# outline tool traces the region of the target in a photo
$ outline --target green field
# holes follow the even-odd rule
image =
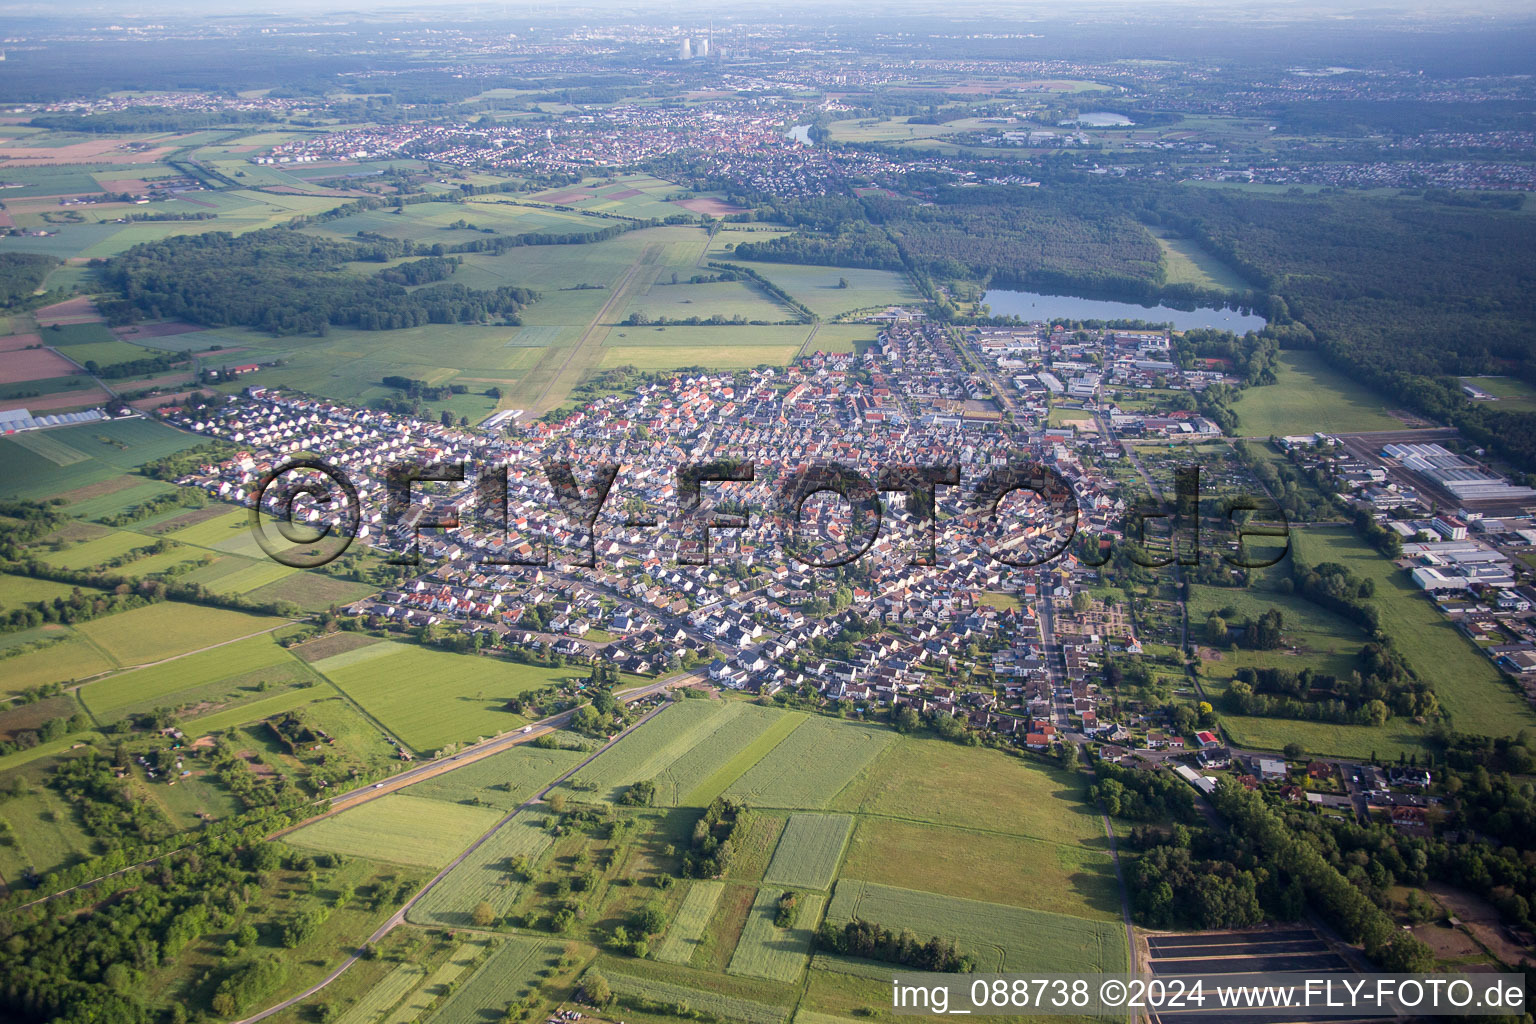
[[[245,724],[270,717],[334,695],[334,690],[324,685],[293,689],[195,719],[187,724],[187,731],[195,734],[210,735]]]
[[[776,906],[783,889],[761,888],[757,894],[728,968],[729,973],[784,982],[794,982],[806,968],[825,897],[817,894],[798,893],[798,914],[794,927],[785,929],[775,925]]]
[[[1496,397],[1496,400],[1491,402],[1484,400],[1477,403],[1501,411],[1526,412],[1536,412],[1536,389],[1517,378],[1500,376],[1461,377],[1463,383],[1470,384]]]
[[[197,605],[163,602],[80,624],[76,630],[124,666],[147,664],[276,628],[286,621],[274,617]]]
[[[523,881],[514,879],[507,873],[507,861],[521,854],[534,861],[551,845],[551,834],[541,827],[541,818],[525,812],[512,819],[480,846],[410,909],[408,917],[411,922],[427,926],[462,927],[471,924],[471,911],[481,901],[489,902],[500,915],[509,909],[525,885]],[[431,801],[432,808],[443,806],[440,802]]]
[[[789,992],[763,982],[691,970],[680,966],[621,961],[606,956],[599,958],[594,967],[608,980],[613,991],[620,996],[634,996],[660,1002],[685,1005],[721,1021],[729,1021],[733,1024],[782,1024],[790,1017],[789,1005],[774,1005],[773,998],[789,1001]]]
[[[1251,286],[1234,270],[1193,240],[1168,230],[1151,230],[1162,250],[1166,269],[1166,281],[1168,285],[1189,284],[1204,288],[1241,292],[1249,290]]]
[[[725,795],[745,802],[752,806],[814,809],[826,807],[845,786],[896,737],[888,728],[812,716],[725,790]]]
[[[88,641],[70,632],[63,632],[64,639],[44,648],[7,658],[2,663],[0,692],[14,694],[31,687],[53,682],[68,682],[93,676],[116,667],[108,657]]]
[[[1128,960],[1123,924],[1090,920],[910,890],[846,878],[837,883],[826,918],[837,925],[856,918],[897,930],[910,927],[921,938],[938,935],[955,941],[961,951],[974,957],[979,972],[996,972],[1113,973],[1125,970]]]
[[[476,803],[505,812],[511,810],[536,794],[587,756],[584,751],[545,749],[526,744],[518,745],[411,786],[411,795],[456,803]]]
[[[570,779],[565,785],[576,792],[605,799],[617,799],[625,788],[634,783],[657,778],[696,743],[708,737],[730,713],[725,702],[700,700],[681,700],[666,708],[644,726],[625,736]]]
[[[1103,829],[1097,811],[1085,801],[1082,777],[988,749],[965,748],[936,738],[901,737],[885,757],[878,761],[831,805],[837,810],[854,811],[1025,836],[1060,843],[1097,844],[1103,841]]]
[[[801,302],[824,320],[852,311],[882,309],[888,306],[916,303],[923,301],[905,274],[899,271],[740,260],[734,260],[727,254],[724,260],[751,268]]]
[[[674,964],[688,964],[697,949],[714,913],[725,886],[723,882],[708,880],[697,880],[690,883],[689,889],[656,954],[657,959]]]
[[[453,987],[450,997],[431,1018],[434,1024],[483,1024],[488,1011],[518,1000],[538,981],[538,972],[559,962],[563,952],[560,944],[528,937],[506,938],[466,982]]]
[[[52,429],[46,432],[49,442],[63,444],[86,458],[63,465],[30,450],[13,437],[0,438],[0,496],[41,500],[116,477],[145,463],[198,444],[202,439],[149,420],[124,419],[110,422]]]
[[[1121,905],[1113,863],[1103,848],[1104,843],[1054,843],[980,831],[953,829],[882,817],[861,817],[839,877],[839,884],[854,878],[917,890],[1103,921],[1120,921]]]
[[[825,890],[830,888],[852,829],[853,819],[847,815],[793,814],[789,819],[764,876],[765,884]]]
[[[470,970],[492,940],[489,936],[469,936],[449,955],[446,961],[439,966],[384,1019],[382,1024],[420,1024],[427,1020],[435,1003],[440,997],[454,989],[464,972]]]
[[[1536,728],[1536,717],[1524,697],[1503,681],[1501,674],[1412,583],[1407,573],[1359,540],[1351,527],[1319,526],[1295,532],[1296,555],[1313,565],[1328,561],[1341,563],[1359,576],[1375,581],[1374,603],[1379,610],[1381,629],[1388,634],[1417,675],[1429,682],[1457,731],[1490,736],[1513,736],[1523,729]]]
[[[656,800],[658,804],[674,806],[685,804],[706,805],[755,760],[791,731],[803,719],[780,711],[737,702],[725,704],[721,713],[711,719],[711,731],[698,736],[689,747],[653,777],[657,787]],[[723,773],[730,774],[715,786],[707,785]]]
[[[1238,434],[1250,437],[1402,429],[1405,424],[1387,413],[1391,407],[1385,399],[1329,366],[1319,354],[1304,350],[1288,350],[1281,353],[1278,361],[1275,385],[1245,388],[1233,408],[1239,416]]]
[[[375,1024],[391,1009],[401,1002],[426,979],[426,968],[413,963],[401,963],[388,973],[381,982],[365,990],[360,998],[339,1016],[335,1018],[336,1024]]]
[[[501,816],[496,810],[427,800],[401,793],[392,793],[289,833],[283,841],[295,846],[408,865],[439,869],[463,851],[472,841],[495,825]]]
[[[147,668],[132,671],[88,684],[81,691],[81,700],[99,721],[110,721],[134,711],[149,710],[159,705],[174,706],[193,699],[217,700],[239,692],[243,686],[253,694],[260,682],[314,681],[314,676],[268,635],[251,638]]]
[[[525,723],[525,718],[504,709],[505,702],[517,695],[582,674],[577,670],[548,668],[504,661],[487,656],[461,655],[408,644],[388,643],[362,649],[368,653],[363,663],[348,660],[362,651],[316,662],[313,666],[415,751],[429,751],[511,731]]]

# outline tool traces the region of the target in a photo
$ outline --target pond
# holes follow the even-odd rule
[[[1147,306],[1133,303],[997,289],[991,289],[982,297],[994,316],[1015,315],[1027,321],[1060,318],[1078,320],[1142,320],[1154,323],[1170,323],[1178,330],[1208,327],[1242,333],[1263,328],[1267,321],[1261,316],[1236,310],[1205,307],[1185,311],[1161,305]]]
[[[785,135],[803,145],[812,146],[813,144],[809,134],[811,125],[798,125],[791,128]]]

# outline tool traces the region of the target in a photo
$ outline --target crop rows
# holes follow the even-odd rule
[[[974,957],[979,973],[1044,971],[1055,972],[1111,973],[1123,970],[1127,961],[1124,932],[1116,923],[1088,921],[1066,916],[887,886],[871,882],[839,879],[826,918],[838,926],[855,917],[893,930],[910,929],[923,941],[934,935],[954,942],[961,952]]]
[[[795,814],[790,816],[764,877],[765,883],[826,890],[831,886],[852,828],[852,817],[845,815]]]
[[[809,957],[816,928],[825,899],[820,894],[798,893],[798,911],[795,925],[787,929],[775,925],[778,900],[784,890],[776,888],[762,888],[758,892],[728,968],[730,973],[791,983],[799,977]]]
[[[595,793],[601,797],[616,798],[621,790],[634,782],[654,779],[698,739],[708,734],[728,706],[722,702],[699,700],[683,700],[665,709],[653,719],[615,744],[574,776],[570,783],[573,788]]]
[[[783,1024],[787,1016],[785,1009],[749,1000],[651,978],[644,978],[606,971],[605,975],[614,994],[682,1005],[710,1014],[716,1018],[746,1024]]]
[[[555,944],[530,938],[512,938],[505,941],[446,1002],[431,1019],[432,1024],[478,1024],[485,1019],[485,1013],[502,1009],[509,1003],[522,997],[524,990],[532,986],[537,979],[537,971],[558,961],[562,951]]]
[[[800,716],[741,703],[731,703],[712,730],[698,740],[656,777],[658,803],[671,806],[701,802],[693,798],[693,793],[748,751],[756,755],[736,769],[737,776],[764,754],[800,721]],[[720,782],[720,791],[733,780],[733,776]],[[702,803],[707,804],[718,792],[706,796]],[[758,740],[764,740],[765,746],[759,746]]]
[[[377,984],[363,993],[357,1002],[337,1019],[337,1024],[373,1024],[416,988],[426,974],[426,969],[414,963],[404,963],[397,966]]]
[[[689,962],[708,926],[725,884],[718,881],[701,880],[693,882],[662,944],[655,955],[664,962],[685,964]]]
[[[509,875],[509,860],[521,854],[533,862],[551,845],[551,835],[523,813],[501,828],[434,887],[409,911],[408,917],[414,924],[461,927],[471,925],[471,911],[481,901],[488,902],[499,914],[507,912],[524,884]]]
[[[813,716],[727,788],[725,794],[753,806],[815,809],[823,807],[893,740],[895,734],[882,727]]]

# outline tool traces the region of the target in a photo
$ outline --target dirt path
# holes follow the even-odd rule
[[[635,293],[652,285],[660,269],[657,264],[661,251],[660,244],[650,244],[645,247],[637,261],[631,265],[611,291],[608,298],[573,345],[555,373],[529,407],[529,416],[538,416],[559,405],[579,381],[581,374],[593,359],[593,349],[600,348],[608,333],[609,325]]]
[[[379,942],[392,930],[405,922],[409,911],[480,847],[524,811],[541,804],[549,792],[575,774],[649,720],[660,711],[660,706],[648,712],[595,752],[508,813],[478,838],[441,870],[370,935],[363,948]],[[280,1003],[239,1021],[234,1024],[253,1024],[299,1003],[322,990],[351,968],[361,958],[363,950],[358,949],[322,980],[304,991]]]

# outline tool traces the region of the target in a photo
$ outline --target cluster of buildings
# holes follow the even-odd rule
[[[288,163],[408,158],[522,173],[581,173],[597,168],[630,167],[683,152],[699,160],[697,172],[733,179],[749,187],[787,196],[822,195],[849,180],[896,182],[904,167],[875,154],[845,153],[797,145],[785,135],[785,126],[798,116],[804,105],[769,96],[744,96],[692,107],[640,104],[591,105],[568,115],[497,121],[371,125],[286,142],[250,159],[257,163]]]

